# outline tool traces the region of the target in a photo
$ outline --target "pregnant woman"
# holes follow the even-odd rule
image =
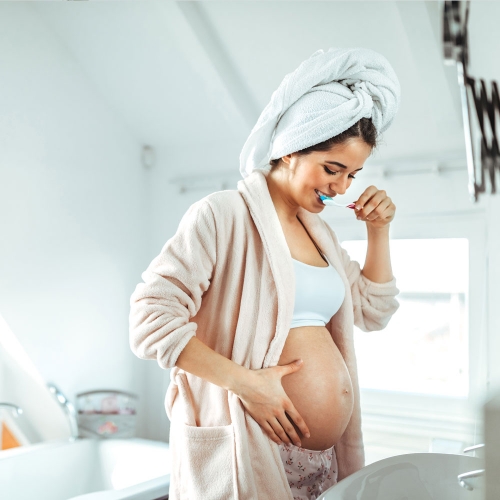
[[[240,157],[240,170],[244,179],[238,183],[238,189],[215,192],[192,205],[181,220],[177,231],[144,273],[131,298],[130,342],[133,352],[142,359],[156,359],[161,368],[172,368],[165,404],[169,419],[172,460],[170,499],[209,500],[272,500],[314,499],[331,486],[364,466],[359,390],[353,338],[353,325],[367,331],[383,329],[398,307],[389,251],[389,226],[396,208],[385,192],[370,185],[355,202],[353,217],[366,224],[368,245],[363,271],[339,244],[334,231],[318,215],[325,207],[320,195],[332,197],[346,192],[375,146],[379,134],[389,127],[398,108],[401,88],[389,61],[373,50],[358,48],[319,50],[285,78],[265,108],[245,144]]]

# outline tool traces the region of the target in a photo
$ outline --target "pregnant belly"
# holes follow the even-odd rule
[[[354,403],[352,382],[344,360],[326,327],[312,326],[306,326],[291,329],[277,365],[287,364],[299,358],[303,360],[303,364],[300,370],[281,379],[283,388],[299,413],[307,424],[310,432],[310,438],[305,438],[294,424],[304,449],[321,450],[327,449],[338,442],[349,422],[352,412]]]

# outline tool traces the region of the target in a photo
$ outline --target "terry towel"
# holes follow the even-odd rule
[[[371,118],[379,134],[389,127],[399,107],[400,97],[400,84],[392,67],[385,57],[373,50],[365,48],[331,48],[327,51],[318,50],[294,71],[286,76],[261,114],[244,145],[240,157],[240,172],[244,178],[257,168],[269,169],[269,161],[293,153],[322,142],[343,132],[364,117]]]

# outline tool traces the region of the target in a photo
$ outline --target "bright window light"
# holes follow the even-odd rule
[[[468,296],[469,252],[468,240],[463,238],[444,239],[411,239],[391,240],[391,258],[393,271],[400,294],[397,298],[400,307],[384,330],[377,332],[363,332],[355,327],[354,337],[360,384],[361,388],[466,398],[469,390],[468,341]],[[366,241],[346,241],[341,243],[353,260],[357,260],[363,266],[366,254]]]

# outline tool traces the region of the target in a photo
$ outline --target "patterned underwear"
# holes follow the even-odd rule
[[[280,455],[282,459],[290,488],[292,492],[294,500],[314,500],[328,489],[337,483],[338,470],[337,465],[336,454],[333,445],[330,449],[324,450],[310,450],[299,447],[292,444],[288,445],[283,443],[279,447]]]

